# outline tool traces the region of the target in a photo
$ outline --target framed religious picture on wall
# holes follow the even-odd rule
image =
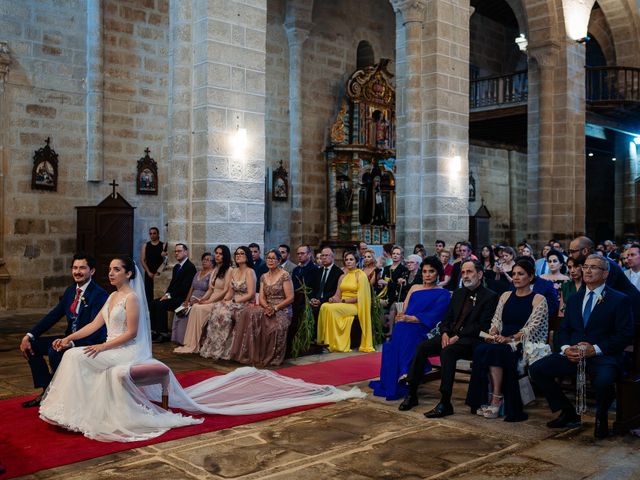
[[[54,150],[50,148],[50,137],[45,140],[46,145],[35,152],[33,158],[32,181],[32,189],[57,191],[58,169],[58,155]]]
[[[145,150],[145,156],[139,159],[137,165],[137,194],[150,195],[158,195],[158,175],[157,164],[153,158],[149,156],[150,151],[148,147]]]
[[[272,178],[272,199],[275,201],[288,201],[288,174],[287,170],[283,167],[283,163],[280,159],[278,168],[274,170]]]

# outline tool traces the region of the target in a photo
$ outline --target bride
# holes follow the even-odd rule
[[[133,382],[128,371],[133,365],[162,363],[152,358],[149,319],[143,285],[138,269],[130,257],[115,257],[109,265],[109,281],[117,289],[108,299],[101,311],[90,324],[66,337],[55,341],[53,347],[60,350],[72,347],[72,342],[87,336],[106,324],[108,334],[106,343],[72,348],[66,352],[58,369],[42,400],[39,413],[44,421],[81,433],[94,440],[130,442],[157,437],[172,428],[200,423],[204,420],[165,410],[152,402],[159,402],[161,395],[161,385],[139,387]],[[174,375],[170,372],[169,402],[171,407],[194,413],[234,415],[259,413],[283,409],[295,406],[339,401],[349,398],[361,398],[366,395],[356,388],[344,392],[331,386],[317,385],[282,376],[274,372],[244,367],[224,375],[211,378],[185,389],[181,387]]]

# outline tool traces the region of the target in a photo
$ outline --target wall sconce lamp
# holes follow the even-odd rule
[[[521,52],[526,53],[528,45],[528,41],[526,38],[524,33],[520,33],[519,37],[515,37],[515,42]]]
[[[640,136],[635,136],[637,137],[634,137],[633,141],[636,145],[640,145]]]
[[[247,130],[237,125],[236,130],[230,137],[230,144],[233,157],[241,157],[244,155],[247,145]]]
[[[569,38],[579,43],[585,43],[589,38],[587,33],[588,29],[588,24],[592,8],[596,0],[562,0],[563,11],[566,33]]]
[[[462,160],[460,156],[454,156],[451,160],[449,165],[450,173],[451,175],[455,175],[459,174],[462,170]]]

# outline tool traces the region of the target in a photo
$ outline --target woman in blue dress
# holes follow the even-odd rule
[[[379,381],[372,381],[369,385],[373,390],[374,395],[383,396],[388,400],[395,400],[404,397],[407,393],[407,386],[397,381],[406,374],[411,364],[417,345],[427,338],[428,334],[443,318],[450,300],[450,291],[437,286],[438,280],[443,272],[443,267],[440,261],[434,256],[425,258],[421,265],[422,283],[411,287],[404,303],[404,311],[397,314],[391,341],[384,344],[382,351],[382,361]]]

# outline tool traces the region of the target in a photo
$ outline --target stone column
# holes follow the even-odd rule
[[[308,24],[293,19],[285,25],[289,49],[289,159],[291,211],[290,216],[290,235],[293,245],[302,242],[303,233],[302,190],[302,159],[303,153],[302,144],[303,126],[302,103],[302,59],[303,45],[309,35],[310,31]]]
[[[86,58],[87,71],[86,80],[86,135],[87,181],[98,182],[104,180],[103,135],[103,100],[104,94],[103,61],[103,29],[101,0],[89,0],[87,4],[87,30],[86,39],[87,43]]]
[[[557,43],[552,41],[542,45],[529,45],[529,53],[537,67],[529,70],[537,77],[534,81],[537,85],[536,97],[530,96],[530,102],[536,105],[529,116],[529,120],[535,115],[537,122],[537,131],[530,129],[529,133],[537,137],[528,142],[538,147],[529,151],[530,194],[537,200],[529,200],[529,235],[538,245],[552,238],[566,242],[585,231],[585,79],[584,69],[585,57],[585,46],[567,40]]]
[[[7,305],[6,296],[6,283],[10,280],[10,276],[6,268],[4,257],[4,237],[5,227],[4,223],[5,213],[5,204],[4,197],[6,189],[5,186],[5,174],[8,170],[7,164],[6,145],[6,137],[7,125],[4,93],[5,91],[5,79],[8,74],[11,61],[8,46],[5,42],[0,42],[0,309],[4,309]]]
[[[431,245],[437,237],[449,244],[468,237],[468,138],[469,104],[469,21],[470,12],[469,1],[447,2],[440,0],[428,0],[422,41],[422,149],[423,165],[418,185],[408,184],[409,191],[422,188],[421,208],[422,220],[420,237],[412,232],[412,228],[407,223],[406,228],[410,232],[404,243],[410,245],[420,240]]]
[[[396,14],[397,33],[396,38],[396,133],[397,137],[396,146],[397,165],[396,186],[397,198],[396,243],[410,247],[422,241],[422,222],[421,201],[423,184],[420,176],[423,171],[422,146],[422,40],[424,16],[428,0],[390,0]]]
[[[173,61],[170,106],[170,162],[167,215],[169,220],[169,233],[172,241],[185,240],[189,242],[194,257],[218,243],[234,246],[256,242],[262,244],[264,232],[265,112],[266,12],[266,0],[260,0],[250,3],[231,0],[226,2],[224,9],[216,8],[215,2],[172,2],[171,46]],[[246,143],[243,149],[234,148],[233,142],[240,130],[246,130]]]

